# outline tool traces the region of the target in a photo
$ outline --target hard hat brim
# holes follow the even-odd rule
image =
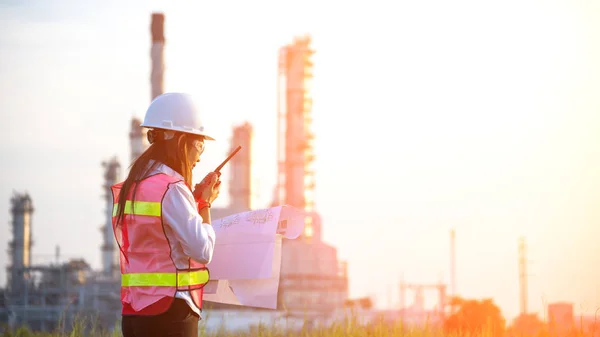
[[[173,131],[183,133],[191,134],[201,136],[205,138],[207,140],[212,140],[214,141],[217,140],[202,130],[177,127],[171,127],[169,128],[156,126],[154,125],[150,125],[143,123],[139,126],[150,129],[156,129]]]

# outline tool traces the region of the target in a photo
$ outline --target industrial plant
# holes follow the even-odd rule
[[[297,239],[284,241],[283,245],[278,310],[290,316],[304,314],[323,317],[344,306],[348,296],[348,284],[346,264],[338,260],[336,248],[325,243],[321,237],[321,220],[313,202],[314,172],[311,166],[314,160],[314,136],[311,132],[311,98],[308,90],[312,71],[310,37],[302,37],[281,48],[279,56],[277,125],[277,158],[278,174],[272,205],[287,204],[307,211],[305,232]],[[105,222],[100,228],[103,240],[101,246],[102,268],[94,271],[84,259],[72,259],[64,263],[60,262],[60,250],[56,249],[56,262],[45,265],[31,265],[31,256],[34,209],[33,199],[30,195],[15,193],[11,200],[12,238],[9,249],[10,263],[7,267],[7,286],[0,297],[0,320],[12,326],[26,325],[34,330],[53,330],[60,324],[68,327],[80,315],[93,315],[102,326],[108,327],[116,325],[121,315],[119,252],[112,229],[113,200],[110,187],[125,178],[116,156],[101,163],[104,169],[104,182]],[[232,144],[240,145],[245,149],[231,160],[228,189],[230,204],[224,208],[212,208],[211,213],[214,219],[253,209],[251,202],[252,190],[251,181],[252,125],[246,122],[233,128]],[[163,57],[165,42],[163,13],[153,13],[151,20],[151,100],[163,93],[163,80],[164,70]],[[131,162],[149,146],[140,118],[132,118],[129,136]]]
[[[311,38],[303,36],[280,48],[278,58],[276,115],[277,129],[273,131],[277,142],[277,177],[270,206],[289,205],[306,211],[305,230],[297,239],[283,239],[277,313],[282,317],[315,320],[327,320],[364,299],[349,300],[349,282],[346,262],[340,260],[335,247],[323,241],[322,234],[323,223],[314,201],[315,182],[314,160],[315,136],[312,131],[312,100],[310,90],[313,72]],[[35,196],[15,192],[11,199],[11,226],[12,236],[9,246],[6,289],[0,289],[0,321],[14,327],[25,325],[34,330],[54,330],[60,325],[69,326],[81,315],[92,316],[104,327],[116,326],[121,316],[119,250],[112,230],[113,199],[110,187],[124,179],[123,166],[115,156],[102,162],[105,222],[98,228],[102,234],[102,242],[97,244],[100,249],[102,265],[100,270],[94,270],[84,259],[72,259],[61,263],[60,248],[56,248],[55,261],[49,264],[39,265],[32,264],[31,251],[33,245],[32,236],[34,228]],[[449,243],[450,285],[401,281],[399,285],[399,309],[389,313],[393,319],[418,324],[440,325],[447,314],[451,296],[456,296],[455,251],[455,232],[451,230]],[[252,202],[252,148],[253,126],[246,122],[232,128],[231,148],[240,144],[243,149],[229,164],[228,184],[229,206],[222,208],[213,208],[210,215],[215,219],[254,209]],[[165,46],[164,26],[165,16],[160,13],[153,13],[151,19],[150,75],[152,100],[163,93],[164,61],[163,55]],[[129,133],[130,161],[135,160],[149,145],[140,118],[132,118]],[[548,305],[548,316],[562,325],[573,324],[573,305],[569,303],[557,303]],[[525,244],[523,240],[519,247],[519,261],[521,304],[521,315],[527,315],[527,290]],[[425,291],[437,292],[438,302],[432,310],[425,307]],[[211,310],[228,310],[216,304]],[[250,311],[254,308],[239,308]]]

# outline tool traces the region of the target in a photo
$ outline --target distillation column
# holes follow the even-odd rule
[[[314,211],[314,172],[312,165],[314,158],[313,141],[314,137],[311,131],[312,117],[312,99],[310,95],[310,83],[312,79],[312,70],[313,66],[311,57],[314,53],[310,46],[311,41],[309,36],[295,40],[293,44],[281,47],[279,57],[278,86],[278,176],[275,197],[276,203],[290,205],[304,210],[310,213]],[[309,238],[313,233],[312,217],[308,216],[304,236]]]
[[[139,126],[143,122],[138,118],[133,117],[131,121],[131,127],[129,135],[130,139],[130,157],[131,163],[142,154],[149,145],[146,136],[147,130]]]
[[[8,268],[7,276],[9,279],[7,284],[10,288],[10,293],[17,295],[22,293],[26,284],[28,277],[28,273],[24,270],[31,266],[32,228],[32,215],[34,210],[31,198],[28,194],[21,194],[15,193],[11,199],[12,231],[13,239],[9,244],[9,252],[11,259],[11,264]]]
[[[119,273],[119,249],[114,236],[112,225],[113,203],[113,197],[111,189],[111,186],[119,182],[120,174],[120,165],[116,157],[113,157],[110,161],[101,163],[105,170],[104,177],[104,182],[103,186],[106,209],[105,208],[106,215],[105,224],[100,228],[103,235],[102,256],[102,272],[105,277],[116,277]]]

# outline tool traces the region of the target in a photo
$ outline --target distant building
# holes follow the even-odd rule
[[[558,302],[554,303],[548,304],[548,326],[550,334],[554,336],[562,336],[574,330],[575,326],[574,323],[573,304],[565,302]]]

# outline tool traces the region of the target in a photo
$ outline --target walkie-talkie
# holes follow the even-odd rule
[[[220,177],[221,173],[220,171],[228,161],[230,161],[233,156],[241,149],[241,146],[239,146],[214,170],[218,177]],[[204,180],[208,177],[207,175],[203,181],[195,185],[194,191],[193,193],[196,198],[196,191],[198,190],[202,191],[204,187],[203,188],[203,184],[205,187],[208,183],[209,182]]]
[[[229,160],[241,149],[241,146],[238,146],[221,164],[213,171],[216,172],[220,177],[220,171]]]

